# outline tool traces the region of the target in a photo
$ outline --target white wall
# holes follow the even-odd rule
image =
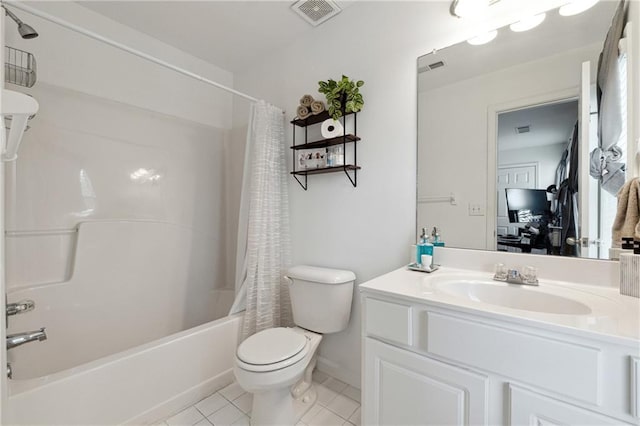
[[[487,74],[428,91],[419,93],[419,110],[418,129],[420,137],[418,187],[420,196],[438,196],[443,194],[456,193],[457,205],[443,203],[419,204],[418,209],[418,226],[438,225],[447,244],[452,247],[482,249],[486,248],[487,234],[486,218],[482,216],[469,216],[469,203],[483,205],[488,215],[490,208],[486,206],[487,192],[487,158],[488,112],[491,108],[498,109],[501,105],[521,101],[521,107],[530,104],[529,99],[536,96],[571,91],[577,96],[580,77],[581,63],[586,60],[597,61],[600,46],[593,45],[587,47]],[[437,161],[448,158],[458,158],[458,166],[452,171],[449,161]]]
[[[7,375],[0,375],[0,423],[3,422],[7,415],[7,410],[6,410],[8,398],[7,391]],[[4,235],[5,231],[4,220],[4,210],[5,206],[4,197],[4,182],[0,186],[0,234]],[[2,315],[3,311],[0,308],[0,341],[6,341],[6,316]],[[4,264],[0,271],[0,294],[6,293]],[[5,42],[5,38],[4,33],[5,23],[4,19],[0,19],[0,46],[4,46]],[[6,365],[7,361],[7,350],[0,350],[0,365]],[[5,259],[5,248],[4,239],[0,239],[0,259]],[[0,82],[4,82],[4,65],[0,70]],[[4,165],[0,163],[0,176],[4,175]]]
[[[358,186],[354,189],[345,176],[339,173],[309,177],[309,191],[303,191],[295,180],[290,180],[293,256],[294,263],[342,268],[355,271],[358,284],[407,263],[410,246],[415,240],[416,152],[416,58],[434,49],[460,41],[475,30],[466,23],[448,17],[449,2],[395,2],[357,2],[329,21],[275,53],[265,62],[255,64],[248,72],[235,74],[236,88],[273,103],[287,110],[287,120],[293,119],[300,96],[308,93],[322,99],[317,90],[317,81],[344,75],[366,81],[361,89],[365,102],[364,110],[358,117],[358,134],[363,138],[358,147],[358,162],[363,168],[358,174]],[[360,315],[359,292],[355,289],[351,323],[346,331],[325,336],[320,348],[321,368],[359,387],[360,373]],[[428,16],[439,15],[444,18],[424,24]],[[501,17],[503,25],[518,12],[514,11],[510,17]],[[292,144],[289,128],[287,144]]]

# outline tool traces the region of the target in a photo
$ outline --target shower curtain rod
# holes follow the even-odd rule
[[[91,38],[144,59],[184,75],[200,81],[241,97],[252,102],[258,102],[258,99],[204,77],[155,57],[133,48],[71,23],[44,12],[38,10],[19,2],[9,2],[3,1],[2,3],[46,20]]]

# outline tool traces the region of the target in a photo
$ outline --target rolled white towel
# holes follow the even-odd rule
[[[310,107],[314,101],[314,99],[311,95],[307,94],[300,99],[300,105],[307,107]]]
[[[325,109],[325,104],[321,101],[313,101],[310,107],[312,114],[316,115],[321,113],[326,110]]]
[[[299,119],[304,119],[310,116],[311,114],[310,110],[306,106],[300,105],[297,109],[297,115]]]

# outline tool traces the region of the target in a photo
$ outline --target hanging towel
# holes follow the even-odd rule
[[[310,109],[305,106],[301,105],[297,107],[297,115],[299,119],[305,119],[311,115]]]
[[[631,237],[640,240],[640,178],[633,178],[624,185],[617,195],[618,198],[617,211],[612,230],[612,247],[621,247],[621,241],[623,237]]]
[[[325,106],[323,102],[321,101],[313,101],[310,107],[312,114],[316,115],[321,113],[325,110]]]
[[[300,99],[300,105],[304,106],[305,107],[310,107],[314,101],[314,99],[311,95],[307,94]]]
[[[618,146],[614,145],[605,151],[598,147],[593,150],[590,155],[590,175],[594,178],[599,180],[602,188],[611,194],[616,195],[625,183],[625,163],[619,161],[622,157],[622,151]]]

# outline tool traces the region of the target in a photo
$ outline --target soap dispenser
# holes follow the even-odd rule
[[[432,262],[433,250],[433,245],[429,241],[429,239],[426,227],[422,228],[422,233],[419,240],[417,244],[416,255],[416,263],[423,266],[431,266]],[[424,265],[423,259],[423,255],[428,256],[424,259],[429,259],[428,264]]]
[[[437,227],[433,227],[432,234],[431,232],[432,239],[432,243],[434,247],[442,247],[446,244],[441,239],[440,234]]]
[[[434,226],[431,233],[431,241],[433,245],[433,255],[432,264],[440,264],[440,247],[444,247],[445,243],[441,239],[441,237],[437,227]]]

